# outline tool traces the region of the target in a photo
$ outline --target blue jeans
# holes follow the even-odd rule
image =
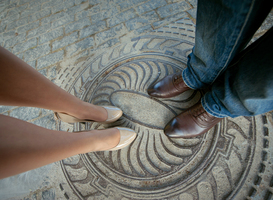
[[[256,41],[246,48],[246,46],[256,31],[260,26],[270,11],[273,5],[273,1],[265,0],[246,0],[242,1],[234,0],[199,0],[197,10],[196,41],[192,52],[188,58],[188,67],[181,73],[186,84],[193,89],[209,88],[209,91],[202,97],[201,102],[205,110],[210,114],[216,117],[223,117],[252,116],[264,113],[273,110],[273,27]]]

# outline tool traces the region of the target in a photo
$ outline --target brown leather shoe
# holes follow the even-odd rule
[[[166,126],[164,129],[164,133],[169,137],[175,137],[188,138],[197,136],[202,134],[206,132],[223,119],[221,118],[217,118],[211,115],[205,111],[201,104],[202,103],[198,103],[172,119]]]
[[[168,98],[176,96],[190,89],[184,82],[182,77],[181,73],[177,73],[175,74],[169,75],[165,77],[154,85],[150,86],[147,91],[150,96],[164,98]]]

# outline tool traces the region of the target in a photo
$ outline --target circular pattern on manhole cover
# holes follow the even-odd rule
[[[200,92],[194,91],[188,91],[174,98],[168,99],[158,99],[149,97],[146,91],[148,86],[169,74],[182,71],[186,66],[186,57],[193,46],[193,24],[181,20],[171,26],[163,28],[150,34],[134,38],[128,43],[114,48],[96,57],[89,59],[81,70],[74,69],[65,76],[72,84],[65,83],[67,90],[85,101],[99,105],[113,105],[121,108],[124,113],[123,117],[115,123],[108,125],[103,125],[98,123],[74,124],[74,131],[106,128],[114,126],[124,126],[134,129],[138,134],[136,140],[128,147],[118,151],[110,152],[98,152],[75,156],[62,161],[62,168],[70,187],[70,191],[66,190],[65,197],[74,196],[80,199],[163,199],[221,199],[239,197],[255,196],[255,185],[260,185],[263,179],[251,168],[253,164],[260,165],[261,173],[265,172],[266,164],[255,155],[264,154],[269,141],[265,133],[261,138],[257,130],[265,127],[265,121],[259,121],[260,118],[250,118],[242,117],[238,120],[227,118],[220,123],[203,136],[189,139],[171,139],[166,137],[162,130],[168,121],[185,109],[198,102],[201,96]],[[179,36],[175,33],[171,36],[168,30],[176,27],[180,32]],[[58,129],[64,130],[66,125],[60,121]],[[270,198],[270,189],[267,194]],[[252,179],[257,180],[254,184]]]

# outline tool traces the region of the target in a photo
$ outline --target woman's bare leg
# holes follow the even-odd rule
[[[84,102],[60,88],[30,66],[26,63],[2,47],[0,47],[0,105],[21,106],[38,107],[66,113],[81,119],[88,119],[98,121],[105,121],[107,118],[107,112],[104,108]]]
[[[100,151],[110,149],[116,146],[119,142],[120,138],[118,129],[114,128],[103,130],[93,130],[86,132],[80,132],[74,133],[49,130],[21,120],[2,115],[0,115],[0,179],[33,169],[37,168],[42,166],[77,154],[90,152],[91,151]]]

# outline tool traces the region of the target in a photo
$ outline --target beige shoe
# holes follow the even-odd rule
[[[122,110],[116,107],[112,106],[103,106],[101,107],[105,108],[108,114],[108,117],[106,121],[100,122],[98,123],[111,123],[117,120],[121,117],[123,113]],[[70,123],[85,122],[96,122],[92,120],[83,119],[79,119],[68,114],[59,112],[55,112],[54,115],[55,119],[59,119],[63,121],[64,122]]]
[[[117,146],[113,148],[108,150],[108,151],[112,151],[121,149],[127,146],[133,142],[136,137],[136,135],[137,135],[135,131],[131,129],[122,127],[114,127],[117,128],[119,130],[120,134],[120,140]]]

